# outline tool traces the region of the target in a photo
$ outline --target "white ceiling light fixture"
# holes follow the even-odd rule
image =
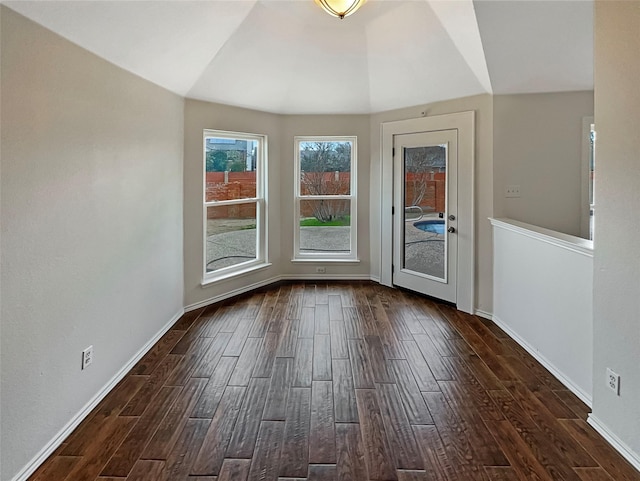
[[[341,19],[354,13],[364,4],[366,0],[315,0],[315,2],[325,10],[328,14]]]

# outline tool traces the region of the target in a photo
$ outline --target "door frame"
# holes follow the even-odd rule
[[[458,253],[456,279],[456,288],[457,308],[462,311],[473,314],[475,299],[475,239],[474,180],[475,158],[475,111],[463,112],[381,123],[381,174],[380,219],[381,225],[380,274],[380,284],[393,287],[392,271],[393,253],[393,152],[394,136],[401,134],[458,129],[458,217],[457,223]]]

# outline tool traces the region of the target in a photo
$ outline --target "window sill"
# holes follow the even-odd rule
[[[212,284],[231,279],[248,275],[267,268],[272,266],[272,263],[267,262],[249,266],[239,270],[235,270],[216,277],[206,278],[201,281],[201,287],[206,287]]]
[[[291,263],[333,263],[352,264],[356,264],[360,263],[360,259],[352,259],[344,258],[346,259],[326,258],[322,258],[295,258],[291,259]]]

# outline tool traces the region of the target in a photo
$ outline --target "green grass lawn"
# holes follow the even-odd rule
[[[350,215],[345,217],[326,222],[322,222],[315,218],[307,218],[300,221],[300,227],[315,226],[350,226]]]

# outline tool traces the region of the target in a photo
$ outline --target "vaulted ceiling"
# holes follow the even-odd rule
[[[370,113],[482,93],[502,94],[588,90],[593,89],[593,1],[485,0],[369,0],[358,12],[342,21],[326,14],[312,0],[104,1],[19,1],[3,2],[10,8],[120,67],[186,97],[280,113]]]

